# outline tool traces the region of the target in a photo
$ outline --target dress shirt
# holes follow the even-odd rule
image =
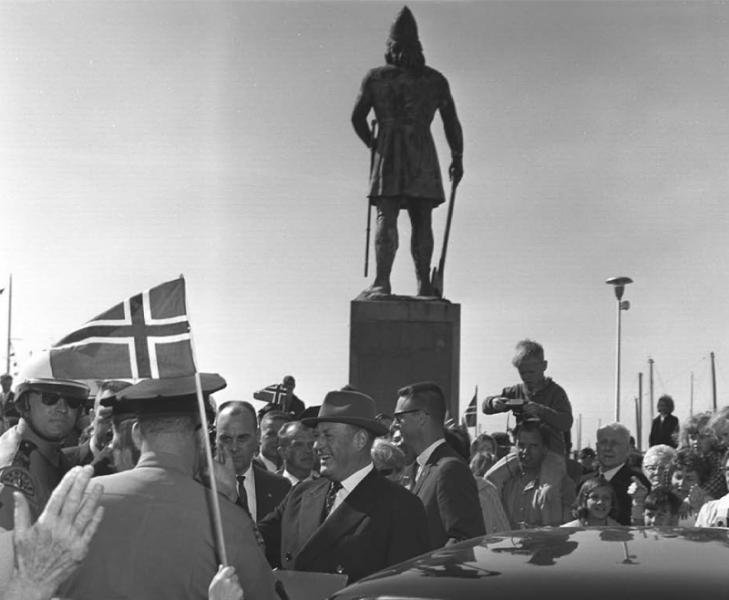
[[[246,472],[241,475],[245,475],[244,487],[247,497],[247,501],[249,512],[254,523],[257,521],[257,506],[256,497],[255,476],[253,468],[251,464]]]
[[[330,515],[336,510],[338,506],[342,504],[346,498],[355,488],[369,473],[374,467],[372,461],[369,464],[354,473],[341,482],[342,488],[338,491],[331,511],[329,514]]]
[[[271,461],[261,454],[260,453],[258,457],[261,462],[266,468],[270,472],[277,473],[278,469],[277,465]]]
[[[281,474],[284,478],[288,479],[291,483],[292,487],[304,481],[308,481],[313,479],[313,474],[310,472],[308,476],[303,479],[298,479],[295,475],[291,474],[288,470],[284,470]]]
[[[607,481],[611,481],[616,474],[624,465],[624,463],[622,463],[615,467],[611,468],[607,470],[603,470],[600,466],[599,472]]]
[[[417,467],[417,473],[415,479],[416,482],[421,474],[424,466],[428,461],[435,449],[442,444],[446,442],[444,438],[440,438],[427,447],[416,457]]]

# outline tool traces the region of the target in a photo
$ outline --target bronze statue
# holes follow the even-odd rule
[[[376,277],[364,295],[391,295],[390,273],[398,245],[397,217],[401,208],[407,209],[412,226],[411,251],[415,265],[419,296],[434,296],[430,275],[430,264],[433,251],[432,209],[445,201],[442,178],[430,126],[436,111],[440,111],[452,158],[448,174],[455,187],[462,178],[463,135],[447,80],[442,74],[426,65],[414,18],[408,7],[403,7],[391,28],[385,55],[386,65],[370,70],[364,79],[352,113],[352,124],[358,136],[373,153],[370,177],[369,202],[378,209],[375,238]],[[378,128],[375,140],[366,122],[370,110],[374,111]]]

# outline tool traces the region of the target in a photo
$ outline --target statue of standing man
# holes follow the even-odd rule
[[[430,266],[433,250],[432,209],[445,201],[444,189],[434,141],[429,128],[436,111],[440,112],[452,158],[449,170],[450,178],[456,186],[462,177],[463,135],[447,80],[442,74],[426,65],[414,17],[408,7],[403,7],[391,28],[385,55],[386,65],[370,70],[364,79],[352,113],[352,124],[358,136],[373,153],[369,195],[370,203],[378,209],[375,236],[376,277],[374,282],[366,292],[370,296],[391,294],[390,274],[398,245],[397,217],[401,208],[407,209],[412,226],[411,251],[415,266],[419,296],[434,296],[430,276]],[[369,111],[374,110],[378,128],[376,139],[372,138],[367,122]]]

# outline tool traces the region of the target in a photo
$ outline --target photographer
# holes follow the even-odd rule
[[[551,451],[561,456],[565,455],[565,433],[570,431],[573,421],[571,405],[563,388],[551,379],[544,376],[548,363],[544,358],[544,351],[541,345],[531,340],[522,340],[517,345],[512,363],[518,370],[522,383],[503,389],[501,395],[488,397],[483,401],[482,410],[487,415],[510,411],[514,412],[517,423],[525,419],[538,419],[548,426],[550,434],[549,446]]]
[[[548,364],[544,357],[544,351],[541,345],[531,340],[526,339],[517,343],[516,350],[512,363],[518,370],[522,383],[503,389],[501,395],[488,397],[483,401],[482,410],[486,415],[512,411],[518,425],[525,421],[539,420],[549,433],[548,445],[550,449],[541,466],[540,478],[542,482],[558,485],[566,472],[565,457],[566,452],[565,435],[570,431],[573,421],[571,405],[563,388],[544,375]],[[516,468],[516,457],[512,453],[499,461],[487,472],[486,477],[500,489],[504,482]]]

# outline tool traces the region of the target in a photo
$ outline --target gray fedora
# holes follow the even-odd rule
[[[384,425],[375,419],[376,409],[374,400],[369,396],[359,392],[341,390],[328,392],[320,408],[317,416],[301,419],[302,424],[312,427],[321,422],[343,423],[357,426],[365,429],[377,436],[383,436],[389,431]]]

